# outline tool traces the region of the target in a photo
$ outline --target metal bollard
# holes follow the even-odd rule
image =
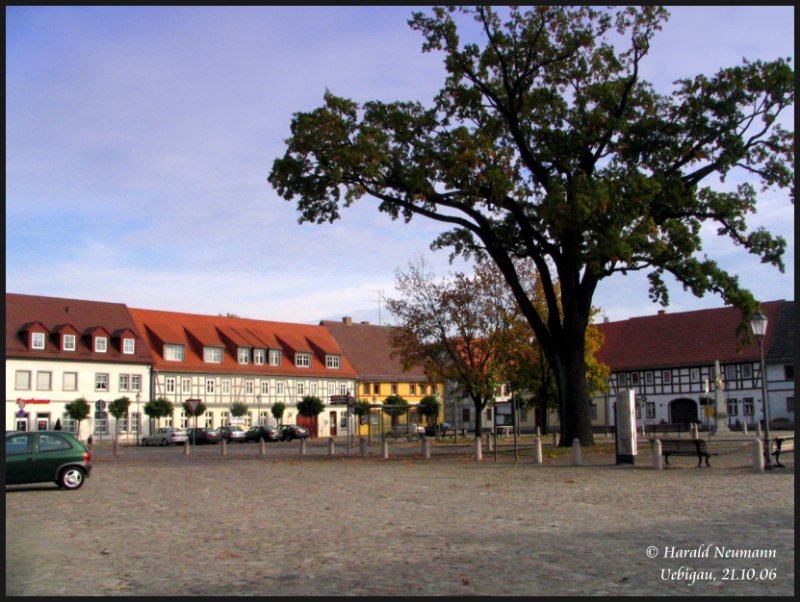
[[[656,470],[662,470],[663,468],[662,448],[661,441],[657,439],[654,439],[652,445],[653,465]]]
[[[221,441],[221,449],[220,447],[221,456],[227,456],[227,442],[224,438]]]
[[[367,441],[365,437],[361,437],[359,445],[360,445],[360,453],[362,458],[367,458],[368,454],[367,445]]]
[[[259,437],[259,455],[261,456],[265,456],[266,454],[266,443],[262,436],[260,439]]]
[[[330,437],[328,443],[328,455],[330,456],[334,456],[335,454],[335,446],[333,437]]]
[[[475,437],[474,441],[475,451],[474,449],[475,457],[475,461],[482,461],[482,442],[480,437]]]
[[[537,435],[535,439],[534,456],[534,462],[537,464],[543,464],[542,451],[542,445],[541,438],[538,433],[538,427],[537,430]]]
[[[382,443],[382,455],[383,459],[388,459],[389,457],[389,453],[388,442],[385,438]]]
[[[187,440],[184,444],[184,456],[189,456],[191,452],[190,449],[190,445],[188,441]]]
[[[306,441],[305,439],[301,439],[300,451],[300,455],[305,455],[306,453]]]
[[[759,473],[765,472],[764,448],[761,439],[757,438],[753,438],[753,456],[752,456],[754,472]]]
[[[427,437],[423,437],[422,441],[423,455],[425,460],[430,460],[431,456],[431,452],[430,443],[429,439]]]
[[[572,455],[573,465],[578,466],[582,465],[581,448],[579,439],[575,438],[572,443]]]

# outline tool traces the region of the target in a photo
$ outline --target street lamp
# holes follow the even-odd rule
[[[751,320],[751,328],[753,333],[758,341],[760,354],[762,396],[764,411],[764,419],[765,423],[764,434],[765,437],[764,442],[765,468],[768,469],[772,468],[770,451],[769,428],[770,419],[769,410],[769,404],[767,396],[766,375],[766,369],[764,357],[763,342],[766,334],[768,321],[767,317],[759,311],[754,314]]]
[[[136,397],[137,411],[137,422],[136,439],[136,443],[139,447],[140,438],[141,424],[140,403],[141,397],[141,393],[137,391]]]
[[[261,395],[260,393],[256,395],[257,401],[258,414],[257,419],[257,425],[261,427],[261,412],[260,408],[261,402]]]

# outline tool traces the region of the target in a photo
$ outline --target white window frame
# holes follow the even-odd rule
[[[76,335],[72,334],[64,334],[62,341],[62,350],[65,351],[71,351],[71,352],[76,350]]]
[[[314,396],[318,396],[318,382],[314,381],[310,383],[310,395]]]
[[[186,394],[191,394],[191,378],[183,377],[181,379],[181,393]]]
[[[94,390],[98,392],[109,392],[109,373],[95,373],[95,379]]]
[[[296,385],[296,393],[298,396],[302,396],[306,395],[305,388],[305,383],[303,382],[297,382]]]
[[[205,346],[203,352],[203,358],[205,363],[222,363],[223,359],[223,348],[216,346]]]
[[[255,348],[253,351],[253,363],[256,365],[265,365],[267,356],[266,349],[260,348]]]
[[[245,394],[249,395],[253,395],[255,392],[255,384],[253,380],[249,379],[245,381]]]
[[[742,379],[752,379],[753,375],[752,364],[741,364],[741,375]]]
[[[670,370],[663,370],[662,373],[662,383],[665,384],[671,384],[671,378],[672,374]]]
[[[62,374],[62,391],[78,391],[78,372],[67,371]],[[71,387],[69,381],[68,383],[68,378],[74,378],[74,383]]]
[[[735,364],[730,364],[725,366],[724,371],[725,376],[725,380],[730,381],[735,381],[737,378],[737,372]]]
[[[135,374],[131,374],[131,391],[136,392],[142,392],[142,380],[141,375]]]
[[[285,393],[285,382],[280,380],[276,382],[276,395],[284,395]]]
[[[184,361],[185,357],[185,349],[184,345],[180,344],[164,344],[164,357],[165,361]]]
[[[326,368],[331,369],[341,369],[341,356],[332,354],[326,354]]]
[[[43,391],[52,391],[52,371],[37,371],[36,376],[36,390]],[[43,377],[46,378],[46,382],[43,383],[40,379]]]
[[[244,347],[238,347],[237,357],[239,365],[246,365],[250,363],[250,348]]]
[[[216,380],[212,378],[207,378],[205,381],[205,393],[208,395],[213,395],[215,392],[215,388]]]
[[[295,366],[301,368],[311,368],[311,354],[306,352],[296,352],[295,355]]]
[[[135,354],[135,339],[131,338],[123,338],[122,343],[122,350],[123,354],[128,354],[130,355]]]
[[[231,380],[229,379],[222,379],[221,382],[221,393],[224,395],[229,395],[231,392]]]
[[[274,366],[281,366],[281,350],[277,349],[269,349],[268,357],[269,361],[269,365]]]
[[[261,395],[265,395],[263,396],[269,395],[269,381],[267,380],[262,380],[260,383],[260,391]]]
[[[130,374],[119,374],[118,384],[118,388],[120,392],[129,391],[130,387]]]
[[[165,392],[168,394],[176,394],[176,386],[177,382],[175,377],[165,377]]]
[[[698,368],[691,368],[690,371],[690,382],[693,383],[700,382],[700,369]]]
[[[41,350],[45,349],[45,333],[39,332],[32,332],[31,335],[31,349]]]
[[[108,338],[103,336],[97,336],[94,340],[94,351],[97,353],[107,353],[108,349]]]
[[[348,394],[348,392],[347,383],[341,382],[338,386],[338,394],[340,395],[344,395]]]
[[[743,407],[743,415],[747,417],[751,417],[755,415],[755,401],[753,397],[746,397],[742,399]]]
[[[15,373],[15,390],[31,390],[32,382],[32,374],[30,370],[17,370]],[[23,376],[23,380],[19,379]],[[24,382],[27,381],[27,384]]]

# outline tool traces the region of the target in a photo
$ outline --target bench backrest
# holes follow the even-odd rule
[[[706,439],[661,439],[662,451],[672,451],[679,452],[684,450],[699,453],[697,452],[704,453],[708,451]]]

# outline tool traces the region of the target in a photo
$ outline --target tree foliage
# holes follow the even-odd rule
[[[437,422],[440,411],[441,405],[438,399],[435,395],[427,395],[420,400],[418,410],[421,415],[426,417],[428,423]]]
[[[196,410],[193,412],[190,406],[187,401],[182,401],[181,406],[182,410],[189,416],[201,416],[207,412],[207,408],[206,404],[202,401],[198,404]]]
[[[794,104],[795,76],[788,59],[757,60],[676,81],[667,93],[659,92],[640,75],[652,40],[668,19],[667,10],[653,6],[611,8],[553,6],[433,8],[431,13],[415,12],[408,24],[423,36],[423,52],[442,52],[448,75],[431,108],[408,101],[358,103],[326,91],[322,107],[294,115],[285,155],[275,160],[268,180],[286,200],[296,201],[301,222],[321,223],[338,219],[341,209],[364,197],[376,200],[378,209],[395,219],[422,216],[451,226],[433,244],[465,256],[488,255],[501,269],[553,370],[562,410],[562,445],[578,437],[584,445],[592,442],[584,343],[597,284],[616,273],[647,272],[652,300],[667,305],[666,274],[696,295],[715,294],[741,309],[744,326],[758,305],[752,294],[704,252],[700,228],[709,223],[720,237],[782,270],[786,241],[762,228],[748,229],[748,217],[755,212],[759,193],[768,188],[788,189],[793,202],[794,135],[780,125],[779,115]],[[514,264],[519,257],[533,260],[543,284],[548,311],[545,316],[534,307]],[[482,33],[482,43],[461,42],[458,22],[472,18]],[[735,174],[739,185],[723,187],[718,183]]]
[[[130,400],[127,396],[123,396],[116,399],[108,404],[108,411],[115,419],[115,437],[118,437],[119,422],[121,418],[127,415],[130,404]]]
[[[80,423],[89,416],[91,411],[88,401],[83,396],[65,405],[65,410],[69,417],[77,423],[76,434],[80,436]]]
[[[144,407],[144,413],[152,419],[156,419],[156,423],[160,425],[160,418],[172,415],[175,406],[167,399],[163,397],[158,398],[154,399],[147,402]]]
[[[301,401],[297,403],[298,415],[311,418],[317,416],[324,411],[324,404],[321,399],[315,396],[304,396]]]
[[[397,395],[390,395],[385,398],[383,402],[383,411],[390,416],[392,426],[396,426],[398,424],[400,416],[407,414],[409,408],[409,404],[407,400],[401,396]]]
[[[230,413],[232,417],[241,417],[245,416],[248,412],[248,407],[246,403],[240,401],[236,401],[231,404],[230,409]]]
[[[277,423],[280,425],[282,422],[286,407],[283,402],[275,402],[271,408],[271,412]]]

